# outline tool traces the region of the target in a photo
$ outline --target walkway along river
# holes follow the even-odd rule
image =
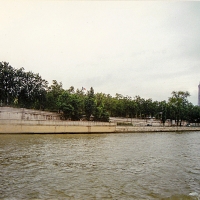
[[[116,199],[125,200],[129,199],[138,200],[144,199],[153,200],[157,199],[170,200],[195,200],[200,198],[200,132],[187,132],[180,133],[172,132],[142,133],[88,134],[0,134],[0,199],[4,200],[39,199],[57,199],[59,200],[70,199],[80,200],[85,199],[89,200]]]

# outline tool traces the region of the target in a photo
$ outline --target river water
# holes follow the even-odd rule
[[[117,200],[138,199],[147,199],[151,200],[158,199],[169,200],[183,199],[200,199],[200,132],[186,132],[184,133],[146,133],[100,134],[47,134],[45,135],[33,134],[0,135],[0,199],[7,200],[30,199],[92,199],[113,199]]]

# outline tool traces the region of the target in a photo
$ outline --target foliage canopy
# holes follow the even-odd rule
[[[61,112],[63,119],[80,120],[109,121],[109,117],[116,117],[147,118],[154,117],[161,120],[164,124],[167,119],[176,120],[177,125],[181,125],[182,121],[186,120],[189,122],[200,122],[200,107],[192,105],[187,99],[190,95],[188,91],[173,91],[171,97],[169,97],[168,101],[153,101],[151,98],[145,99],[139,96],[132,97],[119,94],[116,94],[114,98],[109,94],[99,93],[95,93],[92,86],[86,93],[85,88],[77,89],[77,90],[72,86],[67,90],[63,89],[62,83],[55,80],[53,80],[51,85],[49,86],[47,81],[43,79],[40,75],[32,72],[25,72],[24,68],[16,69],[11,66],[6,62],[0,62],[0,100],[1,106],[4,105],[37,109],[52,111]]]

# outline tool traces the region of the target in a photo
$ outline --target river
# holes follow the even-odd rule
[[[95,200],[108,199],[123,200],[131,199],[138,200],[145,199],[152,200],[156,199],[171,200],[200,199],[200,132],[195,132],[173,133],[133,133],[111,134],[18,134],[0,135],[0,199],[6,200],[31,199],[56,199]]]

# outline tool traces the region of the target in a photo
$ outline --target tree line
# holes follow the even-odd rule
[[[79,120],[85,118],[86,120],[103,121],[109,121],[109,117],[118,117],[143,118],[150,118],[154,117],[161,120],[164,124],[167,119],[176,121],[177,125],[181,125],[182,121],[186,120],[190,123],[200,123],[200,107],[194,105],[187,100],[190,95],[188,91],[173,91],[168,100],[158,101],[153,101],[151,98],[145,99],[139,96],[131,97],[122,95],[117,93],[114,97],[109,94],[99,93],[94,93],[94,90],[92,86],[87,92],[84,88],[76,89],[72,86],[68,89],[64,89],[62,83],[55,80],[53,80],[51,85],[37,73],[30,72],[26,72],[24,68],[16,69],[11,66],[6,62],[0,62],[0,100],[1,106],[3,105],[36,109],[59,112],[62,113],[62,118],[64,119]]]

